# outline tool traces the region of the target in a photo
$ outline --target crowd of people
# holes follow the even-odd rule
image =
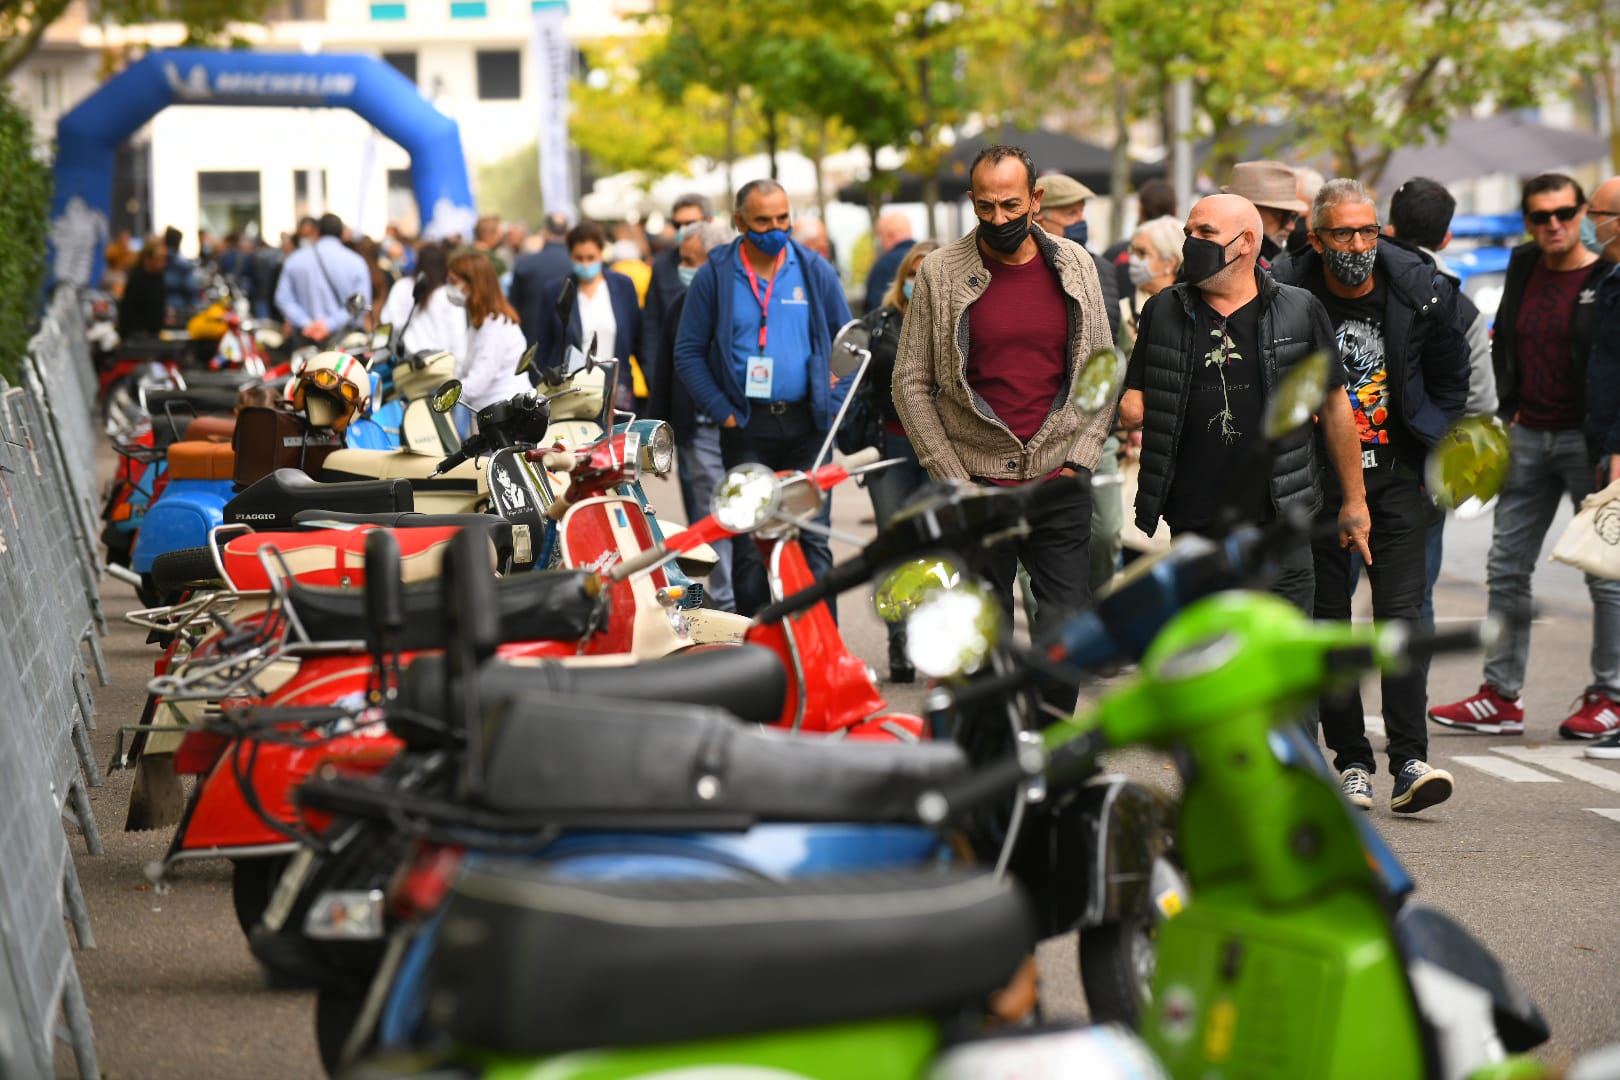
[[[1498,415],[1509,425],[1513,460],[1496,512],[1487,572],[1491,609],[1509,628],[1488,656],[1479,693],[1430,708],[1423,667],[1383,678],[1392,809],[1413,813],[1449,798],[1455,779],[1427,763],[1427,722],[1496,735],[1521,733],[1529,647],[1530,573],[1561,496],[1579,500],[1620,476],[1620,178],[1587,195],[1572,177],[1545,173],[1524,183],[1521,211],[1530,240],[1513,251],[1495,320],[1472,304],[1443,260],[1456,201],[1440,183],[1408,178],[1384,204],[1361,183],[1271,161],[1238,162],[1225,187],[1181,212],[1169,183],[1150,179],[1135,192],[1136,227],[1101,254],[1089,248],[1088,187],[1070,176],[1044,173],[1019,147],[993,146],[980,153],[969,175],[975,229],[945,244],[913,238],[911,217],[891,208],[877,216],[862,309],[873,358],[862,392],[869,439],[900,464],[869,481],[880,527],[930,478],[1003,486],[1048,481],[1025,535],[998,547],[983,568],[1010,613],[1021,577],[1037,634],[1085,605],[1120,567],[1125,517],[1120,459],[1137,458],[1134,527],[1146,536],[1216,531],[1300,509],[1326,524],[1280,551],[1274,592],[1319,619],[1347,619],[1359,575],[1369,577],[1375,617],[1433,624],[1433,590],[1442,562],[1444,518],[1426,484],[1425,457],[1459,418]],[[260,318],[283,320],[294,337],[319,344],[354,320],[345,300],[359,292],[375,322],[402,328],[403,349],[449,349],[474,410],[528,385],[511,371],[527,346],[548,357],[595,342],[598,358],[618,360],[618,401],[670,422],[679,448],[681,493],[689,519],[700,518],[723,471],[744,461],[790,470],[812,465],[848,389],[829,374],[830,343],[852,313],[822,222],[795,215],[780,184],[756,179],[737,192],[728,223],[701,194],[677,199],[660,234],[549,215],[536,233],[486,217],[467,241],[409,243],[392,228],[381,241],[353,237],[334,214],[307,220],[276,249],[238,237],[200,237],[204,261],[239,283]],[[196,271],[173,229],[138,246],[122,235],[106,251],[126,333],[155,333],[196,293]],[[1620,758],[1620,583],[1588,577],[1593,606],[1592,681],[1560,733],[1587,740],[1591,756]],[[1320,727],[1350,801],[1370,808],[1376,767],[1358,695],[1322,702]],[[1264,406],[1284,375],[1318,352],[1328,357],[1324,401],[1312,426],[1276,442],[1263,432]],[[709,580],[709,602],[750,615],[770,599],[755,545],[733,544]],[[1114,347],[1130,357],[1118,414],[1081,414],[1069,394],[1091,356]],[[911,681],[902,630],[891,628],[889,677]],[[831,564],[824,535],[803,535],[809,565],[819,575]],[[1057,707],[1073,706],[1073,690],[1049,689]],[[570,278],[574,303],[558,310]]]

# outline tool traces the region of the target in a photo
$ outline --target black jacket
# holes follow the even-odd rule
[[[547,243],[540,251],[521,256],[515,261],[507,297],[517,313],[527,344],[535,344],[541,333],[543,318],[551,316],[544,309],[544,294],[548,286],[567,277],[573,270],[568,248],[560,242]]]
[[[689,445],[696,433],[696,410],[691,395],[675,370],[674,351],[677,329],[685,304],[686,294],[683,288],[663,313],[668,330],[660,339],[659,351],[652,355],[650,366],[644,369],[649,385],[648,418],[669,421],[678,445]]]
[[[1455,284],[1420,253],[1390,240],[1379,240],[1373,274],[1387,289],[1383,329],[1387,377],[1392,401],[1391,413],[1412,437],[1408,448],[1418,450],[1436,445],[1456,419],[1464,414],[1468,395],[1470,358]],[[1291,261],[1291,281],[1319,295],[1326,291],[1321,256],[1312,247]]]
[[[1143,336],[1136,347],[1146,349],[1143,375],[1144,427],[1136,509],[1136,526],[1150,536],[1156,530],[1171,486],[1191,382],[1198,297],[1194,287],[1179,282],[1153,297],[1143,309]],[[1270,395],[1282,374],[1317,350],[1336,355],[1333,330],[1319,301],[1304,289],[1278,283],[1269,273],[1256,269],[1261,307],[1262,394]],[[1273,507],[1279,510],[1298,505],[1313,514],[1322,505],[1312,431],[1307,427],[1283,439],[1275,451],[1270,485]]]
[[[678,276],[680,263],[678,245],[672,244],[653,261],[651,277],[642,307],[641,324],[641,339],[636,350],[637,358],[649,358],[644,363],[644,368],[659,356],[666,331],[672,337],[679,318],[670,315],[673,304],[687,289]]]
[[[899,417],[893,403],[892,387],[895,361],[903,320],[902,313],[895,307],[884,305],[862,316],[861,321],[871,332],[869,347],[871,355],[870,365],[864,379],[862,392],[868,395],[882,421],[899,423]]]
[[[1505,277],[1503,291],[1495,318],[1492,345],[1492,355],[1499,401],[1498,414],[1509,421],[1518,413],[1521,389],[1516,326],[1518,312],[1530,274],[1541,254],[1540,246],[1532,242],[1516,247],[1511,254]],[[1597,315],[1596,284],[1611,266],[1600,259],[1593,263],[1571,323],[1570,342],[1574,385],[1591,390],[1587,383],[1587,365],[1593,342]]]
[[[1586,373],[1585,388],[1585,426],[1588,443],[1594,459],[1620,453],[1620,269],[1611,264],[1599,263],[1608,269],[1597,285],[1595,325],[1596,329]]]

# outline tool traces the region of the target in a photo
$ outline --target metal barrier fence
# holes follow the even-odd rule
[[[21,367],[18,387],[0,382],[0,698],[0,1077],[50,1077],[58,1037],[70,1045],[81,1077],[99,1076],[89,1016],[64,923],[71,921],[80,948],[95,947],[62,819],[76,823],[91,855],[103,850],[86,789],[101,783],[87,732],[94,726],[94,703],[88,672],[92,665],[105,685],[105,672],[98,637],[106,628],[100,605],[93,411],[95,392],[79,297],[64,289],[56,295]]]

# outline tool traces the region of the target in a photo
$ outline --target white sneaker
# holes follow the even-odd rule
[[[1372,806],[1372,788],[1370,771],[1363,766],[1352,765],[1341,772],[1341,791],[1348,802],[1364,810],[1370,810]]]

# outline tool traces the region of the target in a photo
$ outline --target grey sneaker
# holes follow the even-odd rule
[[[1353,764],[1341,772],[1341,791],[1348,802],[1364,810],[1370,810],[1372,806],[1372,789],[1370,768],[1357,764]]]
[[[1452,793],[1454,782],[1452,776],[1446,771],[1433,768],[1421,760],[1413,759],[1406,762],[1396,774],[1390,809],[1398,813],[1414,813],[1445,801]]]

